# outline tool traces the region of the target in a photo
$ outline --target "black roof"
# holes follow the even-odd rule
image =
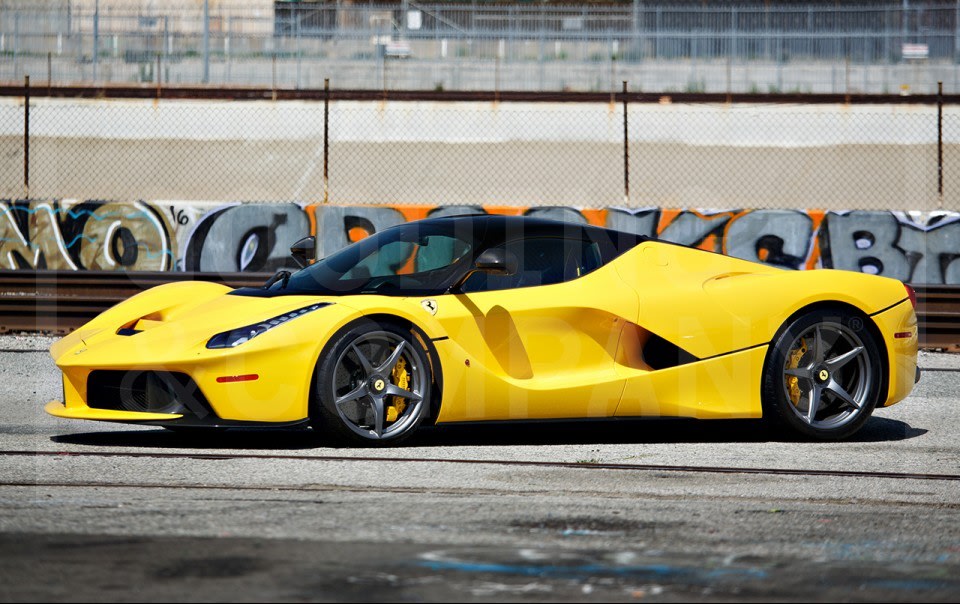
[[[488,248],[532,238],[562,238],[568,240],[579,240],[595,246],[603,265],[649,238],[642,235],[626,233],[586,224],[534,217],[481,214],[469,214],[431,218],[399,224],[353,244],[317,263],[307,267],[283,281],[266,288],[241,288],[231,293],[238,295],[261,297],[310,294],[345,295],[372,293],[387,295],[441,295],[450,291],[450,287],[470,271],[477,256]],[[437,269],[422,274],[435,273],[436,283],[423,281],[397,273],[395,283],[378,274],[376,287],[371,290],[369,284],[373,278],[353,277],[344,282],[341,277],[382,243],[382,238],[418,236],[426,234],[448,234],[471,243],[468,249],[473,258],[467,262],[453,263],[448,266],[453,272]]]
[[[424,219],[418,222],[426,224],[435,222],[448,224],[452,222],[456,230],[472,228],[476,234],[476,240],[482,240],[489,245],[498,241],[529,237],[564,237],[585,238],[596,241],[608,241],[614,244],[621,252],[650,238],[646,236],[618,231],[588,224],[536,217],[489,214],[465,214]]]

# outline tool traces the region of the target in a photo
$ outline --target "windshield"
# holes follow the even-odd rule
[[[443,293],[461,276],[470,263],[472,247],[468,237],[460,236],[439,224],[429,225],[410,223],[391,228],[355,243],[292,275],[286,283],[278,281],[269,288],[271,292],[290,294],[302,293],[339,294],[423,295]]]

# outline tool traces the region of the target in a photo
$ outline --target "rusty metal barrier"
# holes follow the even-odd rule
[[[0,270],[0,333],[26,331],[62,334],[70,332],[117,303],[151,287],[169,282],[199,280],[222,283],[231,287],[261,286],[271,274],[251,273],[139,272],[18,270]]]
[[[31,332],[68,333],[120,301],[156,285],[177,281],[201,280],[222,283],[231,287],[260,286],[271,276],[266,273],[129,272],[47,271],[0,270],[0,333],[27,331]],[[921,348],[960,351],[960,286],[940,285],[914,285],[917,295]]]
[[[917,310],[920,333],[920,347],[928,349],[942,349],[954,352],[960,352],[960,286],[942,285],[914,285],[917,295]]]
[[[0,83],[0,97],[22,97],[29,93],[32,97],[104,99],[175,99],[248,101],[253,100],[356,101],[461,102],[510,102],[595,103],[600,102],[661,103],[667,101],[684,104],[695,103],[858,104],[960,104],[960,94],[924,94],[794,93],[723,93],[614,91],[600,92],[489,90],[387,90],[325,88],[283,88],[228,86],[173,86],[106,84],[96,86],[44,85],[28,86],[10,83]]]

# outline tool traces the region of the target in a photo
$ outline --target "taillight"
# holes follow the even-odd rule
[[[910,285],[904,284],[910,301],[915,310],[917,306],[917,300],[915,291]]]

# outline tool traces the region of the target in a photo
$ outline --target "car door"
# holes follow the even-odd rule
[[[605,270],[599,246],[585,238],[553,237],[533,237],[501,243],[508,256],[516,259],[517,271],[509,276],[476,272],[463,283],[458,293],[444,297],[435,315],[452,339],[464,348],[468,370],[459,391],[444,399],[443,421],[462,421],[531,418],[571,418],[612,416],[621,397],[624,381],[614,368],[618,342],[625,320],[633,322],[638,314],[638,294],[623,282],[615,270]]]

